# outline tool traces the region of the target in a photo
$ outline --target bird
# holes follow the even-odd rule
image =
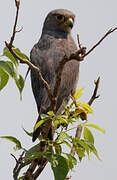
[[[69,10],[65,9],[55,9],[48,13],[47,17],[45,19],[42,30],[42,33],[39,40],[33,47],[30,53],[30,57],[31,61],[35,66],[39,67],[43,78],[46,80],[50,87],[52,92],[53,92],[56,80],[56,78],[60,62],[65,56],[65,54],[68,58],[72,53],[75,53],[78,49],[74,40],[71,34],[71,31],[74,25],[75,19],[75,14]],[[61,114],[63,111],[63,99],[67,104],[69,101],[71,93],[72,94],[74,94],[76,89],[79,77],[79,62],[74,59],[72,59],[72,60],[66,63],[63,70],[61,77],[61,81],[60,86],[58,92],[56,108],[56,114]],[[41,120],[41,116],[40,115],[41,113],[45,114],[49,111],[51,110],[51,102],[48,96],[47,90],[39,79],[38,75],[35,71],[31,69],[31,83],[32,89],[37,106],[37,108],[39,116],[37,120],[37,122]],[[33,133],[32,141],[34,142],[42,132],[44,127],[42,125],[36,129]]]

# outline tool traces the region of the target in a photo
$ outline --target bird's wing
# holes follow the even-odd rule
[[[47,37],[43,37],[38,44],[35,45],[31,52],[31,59],[32,63],[39,67],[41,71],[43,78],[47,81],[50,86],[52,91],[53,91],[55,84],[56,80],[56,76],[57,74],[60,61],[62,60],[65,54],[69,56],[70,54],[71,53],[75,51],[75,47],[67,47],[68,42],[62,40],[62,41],[55,39],[52,40],[52,43],[50,43],[50,38],[49,41]],[[73,60],[65,64],[62,74],[61,81],[61,82],[58,93],[57,104],[57,109],[56,107],[57,114],[59,114],[63,111],[63,107],[62,105],[63,99],[67,102],[69,101],[69,97],[71,93],[75,90],[76,86],[77,78],[78,80],[79,63],[74,60]],[[32,69],[31,71],[31,80],[33,93],[36,101],[39,114],[41,113],[45,113],[51,110],[51,103],[46,90],[42,83],[39,79],[38,75]],[[42,127],[40,126],[33,134],[33,141],[35,140],[42,131]],[[41,120],[40,119],[40,114],[39,117],[37,121]]]
[[[35,45],[32,50],[31,52],[30,59],[31,57],[31,62],[36,65],[36,66],[40,68],[41,72],[41,73],[43,77],[50,85],[54,83],[55,79],[54,70],[53,71],[50,63],[49,63],[47,58],[48,58],[45,52],[40,50],[38,46],[39,45]],[[50,100],[49,100],[47,92],[45,87],[44,87],[37,74],[34,70],[31,70],[31,81],[33,93],[37,104],[38,112],[47,112],[50,106]]]
[[[39,67],[40,67],[43,78],[48,82],[52,90],[53,91],[56,79],[56,76],[58,69],[60,61],[62,60],[65,54],[69,56],[70,54],[76,50],[76,47],[73,41],[70,41],[69,44],[71,44],[70,48],[66,47],[68,43],[65,43],[62,39],[61,43],[60,40],[54,39],[53,44],[52,42],[50,46],[50,41],[51,40],[47,41],[48,39],[46,36],[44,40],[44,37],[43,40],[38,43],[40,44],[35,45],[31,52],[31,59],[32,63]],[[64,67],[61,79],[61,83],[59,88],[57,104],[57,112],[60,107],[62,104],[64,97],[67,103],[69,99],[69,95],[76,89],[76,84],[78,79],[79,63],[74,60],[69,61]],[[50,111],[50,100],[49,100],[47,92],[45,88],[40,81],[37,75],[34,71],[31,71],[31,79],[33,92],[34,94],[38,109],[38,112],[43,112],[44,108],[46,113],[49,109]]]

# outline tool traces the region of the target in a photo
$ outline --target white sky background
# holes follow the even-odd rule
[[[101,76],[101,81],[99,91],[101,97],[93,104],[94,114],[90,118],[89,122],[97,124],[106,130],[106,136],[99,132],[95,133],[95,144],[101,157],[104,161],[100,162],[93,156],[91,162],[86,158],[75,168],[75,172],[71,173],[72,177],[72,180],[82,180],[86,179],[105,180],[116,179],[117,177],[116,173],[117,169],[117,143],[116,139],[117,135],[117,122],[116,118],[117,106],[117,94],[116,96],[117,88],[117,47],[117,32],[114,32],[99,46],[89,56],[85,58],[85,61],[81,63],[80,70],[79,88],[85,87],[84,95],[82,100],[86,102],[88,101],[92,93],[94,87],[93,80],[94,80]],[[31,49],[38,40],[41,34],[42,25],[45,17],[49,11],[58,8],[64,8],[73,11],[76,15],[76,22],[72,34],[77,44],[76,35],[78,32],[82,45],[86,46],[88,49],[101,38],[108,29],[117,26],[117,0],[74,0],[70,1],[66,0],[45,0],[41,1],[37,0],[22,0],[21,2],[20,15],[18,23],[19,28],[23,26],[22,32],[18,33],[15,40],[14,45],[19,48],[25,53],[29,55]],[[23,145],[28,148],[34,145],[29,138],[25,134],[22,129],[22,126],[28,130],[31,131],[37,118],[37,114],[36,105],[32,93],[30,83],[30,77],[28,76],[23,93],[23,100],[20,101],[18,89],[16,87],[12,79],[9,82],[6,88],[0,92],[0,135],[10,135],[15,136],[22,141]],[[1,0],[0,5],[0,54],[2,53],[2,49],[4,46],[4,41],[9,40],[14,22],[15,10],[14,0]],[[0,140],[0,179],[7,180],[12,180],[12,171],[16,163],[9,153],[19,154],[13,152],[13,144],[5,140]],[[48,165],[40,177],[40,179],[47,180],[54,180],[52,172],[49,165]],[[20,65],[20,71],[24,76],[27,69],[26,65]]]

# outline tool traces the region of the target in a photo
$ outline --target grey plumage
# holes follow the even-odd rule
[[[31,52],[31,62],[40,68],[43,77],[49,84],[52,90],[54,89],[55,82],[56,80],[56,76],[58,69],[60,61],[62,60],[65,54],[69,57],[72,53],[76,52],[77,48],[73,39],[71,35],[71,29],[73,25],[75,16],[71,11],[66,10],[62,9],[58,9],[58,10],[51,11],[47,16],[45,20],[43,28],[41,37],[37,44],[35,44]],[[56,111],[59,115],[62,111],[62,106],[63,98],[68,103],[70,94],[75,92],[77,84],[79,71],[79,62],[75,60],[73,60],[65,64],[62,75],[61,83],[58,94]],[[45,113],[51,110],[50,104],[51,104],[46,90],[42,83],[40,82],[38,77],[36,73],[32,69],[31,72],[31,81],[33,93],[36,101],[38,111],[39,115],[40,113]],[[36,130],[33,134],[33,140],[34,142],[42,130],[42,127]],[[39,116],[38,121],[40,120],[40,116]]]

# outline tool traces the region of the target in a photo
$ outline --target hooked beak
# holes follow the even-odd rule
[[[71,28],[72,30],[73,26],[73,22],[74,23],[72,18],[68,18],[65,24]]]

